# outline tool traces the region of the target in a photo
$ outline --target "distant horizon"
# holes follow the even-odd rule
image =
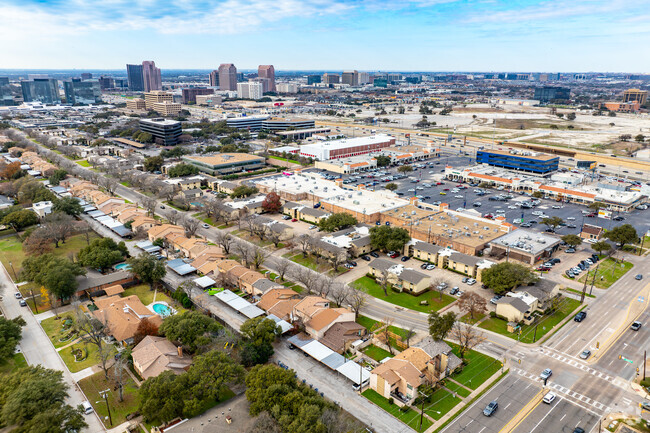
[[[339,70],[382,71],[580,71],[615,71],[625,68],[633,68],[632,74],[650,70],[650,58],[639,48],[650,45],[650,28],[643,23],[650,22],[650,0],[575,0],[571,2],[555,2],[547,0],[396,0],[389,2],[374,0],[157,0],[113,0],[101,4],[88,0],[0,0],[0,29],[2,66],[11,69],[42,70],[45,65],[52,70],[69,69],[69,65],[89,64],[93,70],[120,70],[124,64],[152,60],[162,69],[183,69],[178,65],[194,65],[197,70],[210,70],[225,62],[254,67],[258,64],[273,64],[283,71],[330,71],[335,64]]]

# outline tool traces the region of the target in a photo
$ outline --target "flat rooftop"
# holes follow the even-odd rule
[[[509,230],[508,226],[480,217],[452,211],[436,211],[421,209],[414,205],[410,204],[385,212],[386,215],[401,220],[404,227],[411,227],[415,230],[426,233],[475,247],[486,243],[501,236]]]
[[[152,119],[140,119],[141,124],[142,123],[148,123],[153,125],[170,126],[176,125],[180,125],[180,122],[178,121],[168,119],[160,118],[154,118]]]
[[[312,147],[334,149],[344,149],[346,148],[387,142],[391,140],[395,140],[395,137],[385,134],[379,134],[371,136],[365,137],[347,138],[338,140],[320,141],[304,145],[302,148]]]
[[[514,151],[492,150],[485,149],[483,150],[479,150],[476,152],[484,152],[482,153],[501,155],[518,157],[537,160],[542,161],[549,161],[554,160],[560,158],[558,156],[545,154],[537,152],[525,151]]]
[[[519,228],[490,242],[492,244],[500,245],[501,247],[510,248],[510,250],[521,252],[532,255],[536,255],[547,249],[552,247],[561,242],[560,238],[537,232]]]
[[[207,156],[184,156],[183,159],[194,161],[203,164],[213,166],[226,165],[241,162],[260,160],[264,160],[264,158],[259,156],[243,153],[221,153]]]

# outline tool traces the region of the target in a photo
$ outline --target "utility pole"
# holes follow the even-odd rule
[[[647,379],[646,378],[646,366],[647,354],[647,350],[644,350],[643,370],[643,380]]]
[[[585,302],[584,301],[586,293],[587,283],[588,279],[588,275],[585,277],[585,281],[583,286],[583,290],[582,290],[580,302],[581,304]]]
[[[592,295],[593,288],[594,286],[597,273],[599,267],[601,262],[599,262],[594,271],[594,275],[593,276],[591,285],[589,294]]]
[[[538,325],[537,323],[534,329],[534,334],[533,343],[535,343],[536,339],[536,334],[538,326]]]
[[[108,393],[110,390],[111,389],[107,389],[99,392],[100,396],[102,396],[104,399],[106,406],[108,414],[110,426],[112,427],[113,425],[112,421],[112,417],[110,409],[107,398]]]
[[[419,391],[418,391],[421,396],[421,416],[420,421],[419,430],[417,430],[421,433],[422,432],[423,420],[423,416],[424,404],[425,398],[422,398],[423,397],[424,397],[428,398],[429,396]]]

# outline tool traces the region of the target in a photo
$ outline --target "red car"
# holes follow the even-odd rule
[[[298,220],[294,218],[290,220],[292,221],[290,222],[297,222]]]
[[[586,217],[593,218],[597,216],[597,214],[595,213],[589,213],[591,214],[587,214]]]
[[[395,258],[399,257],[399,253],[392,253],[394,254],[390,255],[391,258]]]
[[[450,191],[450,189],[449,188],[445,188],[445,189],[442,190],[444,191]]]

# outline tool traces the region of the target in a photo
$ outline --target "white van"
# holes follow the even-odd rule
[[[81,403],[85,414],[90,414],[93,412],[93,408],[89,401],[85,401]]]

